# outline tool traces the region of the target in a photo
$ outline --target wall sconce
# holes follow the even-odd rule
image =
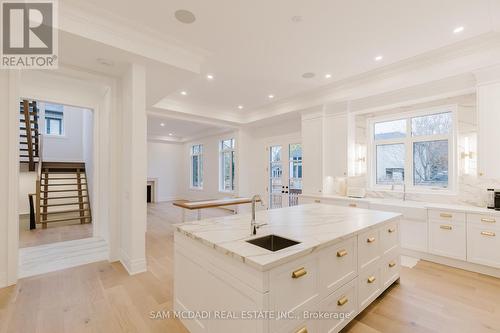
[[[477,172],[477,154],[475,151],[477,139],[476,134],[472,134],[463,138],[463,152],[461,152],[460,156],[463,161],[463,173],[467,175],[474,174]]]
[[[367,170],[366,163],[367,157],[366,159],[367,151],[367,146],[363,144],[356,144],[355,152],[356,156],[355,161],[355,175],[361,175],[365,174]]]

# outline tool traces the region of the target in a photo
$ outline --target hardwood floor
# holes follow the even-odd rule
[[[81,224],[77,221],[56,223],[48,223],[47,229],[42,229],[41,225],[37,225],[37,229],[33,230],[29,230],[29,217],[20,217],[19,244],[20,248],[30,247],[47,244],[64,241],[82,239],[92,237],[93,231],[93,226],[91,223]]]
[[[23,333],[38,332],[43,333],[72,332],[153,332],[186,333],[187,331],[178,320],[153,320],[149,318],[150,312],[172,309],[173,263],[173,237],[171,224],[181,221],[180,210],[167,203],[148,205],[147,250],[148,272],[130,277],[119,263],[100,262],[22,280],[15,286],[0,290],[0,333],[9,332]],[[451,268],[421,260],[413,269],[402,268],[401,284],[394,286],[356,318],[343,332],[347,333],[458,332],[500,332],[500,279]],[[204,217],[226,215],[227,211],[216,209],[205,212]]]

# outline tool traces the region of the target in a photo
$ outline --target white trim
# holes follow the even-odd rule
[[[236,140],[233,135],[233,137],[221,138],[218,143],[219,147],[218,146],[219,156],[219,184],[218,189],[220,193],[235,193],[237,186],[236,182],[237,176],[236,174],[237,170],[237,155],[236,157],[237,145]],[[231,182],[233,185],[233,189],[229,190],[224,189],[223,184],[224,180],[223,173],[223,159],[224,153],[228,152],[232,152],[233,162],[232,160],[230,173],[231,177]],[[227,141],[232,139],[233,143],[232,148],[227,149],[223,149],[222,145],[223,141]],[[233,176],[234,173],[234,178]]]
[[[120,261],[129,274],[129,275],[133,275],[145,272],[147,271],[147,262],[145,258],[135,259],[136,260],[131,260],[123,249],[121,251],[121,256]]]
[[[375,150],[378,145],[400,144],[405,144],[405,178],[404,182],[408,193],[433,194],[455,194],[458,190],[458,156],[457,152],[458,120],[458,105],[454,104],[450,105],[444,105],[404,112],[399,112],[388,115],[371,117],[367,119],[367,160],[368,190],[375,191],[389,191],[392,185],[380,185],[376,183],[376,154]],[[413,143],[417,142],[434,141],[439,140],[448,140],[448,150],[449,154],[448,169],[448,188],[419,186],[415,186],[413,182]],[[442,113],[451,112],[453,124],[452,132],[447,135],[436,135],[412,137],[411,132],[411,118]],[[392,121],[395,120],[406,120],[406,137],[396,139],[374,140],[374,124],[381,122]]]

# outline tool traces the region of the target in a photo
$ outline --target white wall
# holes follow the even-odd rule
[[[171,201],[171,200],[180,199],[180,191],[183,179],[183,171],[184,145],[175,143],[152,142],[148,142],[148,178],[157,178],[157,189],[156,189],[158,197],[156,198],[158,202]]]

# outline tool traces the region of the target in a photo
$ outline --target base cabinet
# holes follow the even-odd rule
[[[467,249],[467,257],[469,262],[500,268],[500,227],[494,227],[490,226],[486,227],[481,225],[469,224],[467,227],[467,240],[468,244]]]
[[[318,319],[319,332],[326,333],[332,333],[339,332],[350,320],[356,316],[358,308],[358,279],[355,278],[328,297],[320,304],[318,313],[333,314],[332,318]]]
[[[426,220],[402,219],[400,224],[401,236],[401,247],[404,248],[418,251],[427,252],[428,250],[428,224]]]
[[[465,223],[461,222],[444,222],[433,220],[429,220],[429,252],[438,255],[466,261],[466,230]]]

